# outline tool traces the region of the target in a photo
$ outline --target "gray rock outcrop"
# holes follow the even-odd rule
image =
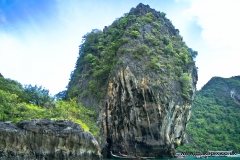
[[[121,69],[119,73],[112,78],[109,84],[107,101],[101,113],[103,134],[106,140],[107,144],[104,149],[106,152],[112,150],[117,153],[122,152],[130,154],[135,154],[145,156],[168,157],[174,156],[174,150],[179,144],[184,143],[185,139],[186,125],[189,120],[190,116],[192,103],[184,101],[181,96],[176,93],[180,91],[179,83],[173,82],[169,84],[171,89],[169,90],[163,85],[159,85],[157,91],[153,86],[151,81],[153,78],[142,75],[134,75],[128,66],[125,70]],[[192,85],[193,90],[192,99],[194,98],[196,86],[194,81]]]
[[[0,160],[36,160],[34,159],[42,160],[77,160],[81,159],[88,160],[97,160],[102,159],[98,143],[90,133],[84,132],[81,126],[77,124],[70,121],[65,120],[61,120],[53,121],[46,119],[41,120],[36,120],[26,121],[20,122],[16,124],[4,122],[0,122]]]

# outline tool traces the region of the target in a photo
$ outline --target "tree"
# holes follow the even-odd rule
[[[6,92],[0,89],[0,121],[5,121],[10,120],[13,115],[14,107],[16,106],[17,102],[17,96],[16,94],[12,94],[8,92]]]
[[[0,90],[2,90],[11,94],[15,94],[18,95],[19,102],[20,100],[21,102],[24,96],[23,93],[23,89],[22,85],[18,82],[7,78],[1,77],[0,78]]]
[[[192,58],[196,58],[198,54],[198,52],[193,50],[192,48],[189,48],[188,51],[192,57]]]
[[[182,96],[187,100],[189,100],[190,97],[189,92],[191,89],[190,82],[190,78],[187,73],[183,73],[179,80],[181,84],[182,88]]]
[[[66,90],[62,90],[64,91],[61,91],[55,95],[54,96],[55,99],[58,100],[65,100],[66,99],[66,95],[67,91]]]
[[[24,88],[24,93],[25,95],[24,100],[25,102],[34,104],[40,106],[44,106],[45,103],[53,101],[53,99],[49,94],[49,90],[48,90],[44,88],[43,89],[41,85],[39,88],[36,84],[35,86],[29,85],[25,85]]]

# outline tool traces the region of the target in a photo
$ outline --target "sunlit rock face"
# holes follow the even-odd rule
[[[174,155],[174,149],[178,144],[183,143],[185,137],[186,125],[190,117],[192,103],[187,103],[176,93],[179,92],[180,88],[177,83],[173,82],[169,83],[171,90],[167,90],[164,86],[164,84],[160,85],[158,89],[152,86],[153,83],[152,78],[145,75],[134,75],[128,66],[124,69],[121,68],[117,74],[111,79],[109,83],[107,99],[104,107],[101,112],[102,118],[102,128],[104,136],[108,144],[106,145],[105,152],[108,150],[112,150],[116,152],[132,153],[140,155],[149,156],[153,155],[157,157],[166,157]],[[195,83],[192,84],[193,90],[195,92]],[[195,93],[192,96],[193,97]]]
[[[41,120],[23,121],[16,124],[0,122],[0,159],[3,160],[17,159],[22,160],[31,160],[35,159],[42,160],[65,160],[69,159],[74,160],[84,159],[89,160],[97,160],[102,159],[99,148],[98,143],[90,133],[84,132],[80,125],[69,121],[52,121],[45,119]]]

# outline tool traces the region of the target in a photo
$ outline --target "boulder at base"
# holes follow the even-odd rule
[[[4,122],[0,122],[0,159],[22,159],[55,160],[63,160],[67,159],[74,160],[80,159],[89,160],[95,160],[102,159],[98,143],[90,133],[84,132],[81,126],[77,124],[67,120],[61,120],[53,121],[46,119],[36,120],[26,121],[20,122],[16,124]]]

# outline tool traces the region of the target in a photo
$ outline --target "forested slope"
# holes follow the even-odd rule
[[[192,108],[192,113],[190,121],[188,124],[187,131],[189,139],[186,140],[190,143],[184,145],[183,147],[179,147],[177,151],[189,151],[226,150],[233,150],[239,153],[240,151],[240,106],[239,102],[240,96],[240,76],[228,78],[213,77],[201,90],[197,92],[194,104]]]
[[[99,129],[96,125],[95,122],[97,118],[97,113],[93,110],[87,109],[79,103],[76,102],[76,99],[71,99],[68,101],[54,99],[49,93],[47,89],[37,86],[28,85],[24,85],[14,80],[8,78],[4,78],[0,73],[0,122],[10,121],[14,123],[25,120],[38,119],[46,118],[54,120],[63,120],[67,119],[82,125],[85,131],[89,131],[95,134],[99,134]]]

